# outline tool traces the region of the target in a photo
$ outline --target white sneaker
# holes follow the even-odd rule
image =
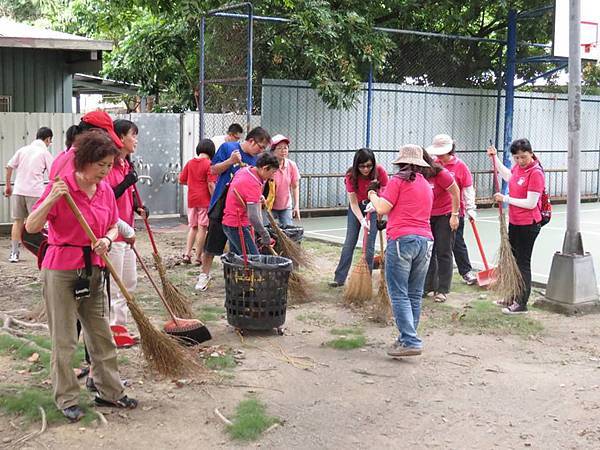
[[[462,277],[464,281],[467,285],[472,285],[476,283],[477,281],[477,277],[471,270],[464,275]]]
[[[207,289],[208,285],[212,278],[209,273],[208,275],[203,272],[201,272],[198,278],[198,280],[195,286],[195,290],[205,291]]]
[[[13,263],[15,262],[19,262],[19,252],[11,252],[9,259],[9,262]]]

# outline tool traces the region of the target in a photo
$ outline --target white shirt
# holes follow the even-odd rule
[[[45,144],[42,140],[35,140],[30,145],[20,148],[7,163],[7,167],[11,167],[16,173],[13,190],[13,195],[19,195],[35,197],[40,197],[44,190],[44,172],[48,172],[52,163],[53,158]]]
[[[219,135],[211,138],[215,146],[215,151],[217,151],[221,145],[225,142],[227,135]]]

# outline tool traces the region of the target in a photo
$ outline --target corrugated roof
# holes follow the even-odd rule
[[[16,22],[6,17],[0,17],[0,47],[37,48],[72,50],[112,50],[112,41],[96,40],[71,34],[54,31],[35,27],[25,24]]]

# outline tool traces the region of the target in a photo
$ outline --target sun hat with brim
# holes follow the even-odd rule
[[[438,134],[433,139],[432,145],[428,146],[426,150],[429,155],[436,156],[444,155],[451,152],[454,144],[454,142],[450,136],[445,134]]]
[[[273,137],[272,137],[270,145],[271,149],[276,149],[275,148],[278,144],[282,142],[286,142],[289,146],[290,142],[290,139],[285,136],[281,134],[278,134]]]
[[[420,146],[412,144],[408,144],[400,148],[399,153],[397,159],[393,161],[393,164],[410,164],[419,166],[424,167],[431,167],[423,158],[423,150]]]
[[[111,118],[106,112],[99,110],[85,114],[81,119],[82,121],[88,124],[102,129],[107,132],[115,144],[119,149],[123,147],[123,144],[121,140],[116,134],[114,130],[113,122]]]

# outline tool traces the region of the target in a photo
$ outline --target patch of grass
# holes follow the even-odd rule
[[[479,287],[477,283],[470,286],[465,283],[459,273],[455,272],[453,275],[451,291],[453,293],[470,294],[485,293],[489,292],[486,289]]]
[[[330,330],[331,334],[336,335],[362,335],[364,332],[362,328],[355,327],[353,328],[344,328],[334,329]]]
[[[41,413],[38,406],[44,409],[48,423],[67,422],[67,420],[57,408],[52,397],[52,391],[48,389],[44,389],[31,387],[13,386],[0,386],[0,408],[9,414],[23,417],[27,423],[37,422],[41,420]],[[96,416],[87,403],[89,400],[82,396],[80,400],[81,407],[86,414],[82,422],[89,423],[94,420]]]
[[[206,359],[205,364],[206,367],[213,370],[221,370],[230,369],[236,367],[236,362],[232,355],[228,354],[223,355],[215,356],[210,356]]]
[[[334,320],[322,313],[318,312],[306,312],[308,313],[303,313],[296,316],[296,320],[315,326],[321,326],[319,327],[330,326],[336,323]]]
[[[200,307],[200,311],[198,315],[199,320],[203,322],[207,322],[219,320],[226,311],[224,307],[213,306],[209,305],[204,305]]]
[[[118,355],[117,360],[118,365],[126,365],[130,363],[130,358],[124,355]]]
[[[326,342],[325,346],[340,350],[350,350],[363,347],[366,343],[366,338],[363,334],[363,330],[358,327],[350,327],[348,328],[330,329],[331,334],[340,337],[327,342]]]
[[[544,330],[541,322],[527,315],[508,316],[503,314],[500,308],[488,300],[474,300],[465,308],[454,308],[445,304],[440,304],[429,301],[424,302],[422,325],[424,329],[444,328],[452,331],[466,333],[490,334],[494,335],[503,334],[508,334],[522,336],[538,335]]]
[[[235,440],[248,441],[256,440],[264,431],[272,425],[278,422],[277,418],[266,415],[266,405],[262,402],[255,398],[251,398],[241,401],[237,406],[235,415],[232,421],[232,425],[228,426],[227,430],[230,436]]]

